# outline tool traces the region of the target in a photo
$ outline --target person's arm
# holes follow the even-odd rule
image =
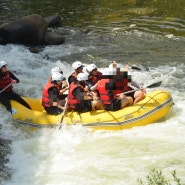
[[[140,85],[136,82],[132,80],[131,83],[131,85],[139,89],[140,87]]]
[[[81,87],[77,88],[74,90],[73,95],[79,100],[91,100],[92,98],[92,97],[88,95],[84,92],[83,92],[81,88],[79,88]]]
[[[60,94],[62,94],[68,90],[69,88],[69,86],[66,80],[62,81],[62,89],[60,90]]]
[[[96,84],[90,87],[91,92],[92,91],[96,90],[96,89],[98,85],[98,83],[96,83]]]
[[[9,71],[10,77],[12,80],[16,80],[15,84],[16,83],[19,83],[20,81],[13,73]]]
[[[132,85],[141,90],[142,91],[144,92],[142,93],[146,93],[146,89],[145,88],[141,88],[139,84],[138,84],[134,81],[132,81],[131,84]]]
[[[68,83],[67,83],[66,79],[63,79],[62,83],[62,87],[65,88],[65,87],[69,87]]]
[[[51,88],[48,90],[48,92],[50,101],[50,105],[53,106],[57,106],[58,102],[58,95],[59,97],[58,93],[58,89],[55,87]]]
[[[50,101],[50,105],[56,107],[60,108],[60,109],[64,110],[64,108],[61,104],[60,106],[59,96],[59,93],[57,88],[55,87],[52,88],[48,90]]]

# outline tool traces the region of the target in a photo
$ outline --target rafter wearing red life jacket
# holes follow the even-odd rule
[[[122,71],[124,72],[120,72],[120,74],[119,74],[114,77],[115,79],[116,86],[117,90],[117,94],[129,91],[131,90],[131,87],[129,85],[131,82],[131,76],[130,74],[129,76],[127,71]]]
[[[6,86],[12,82],[9,72],[7,71],[5,75],[6,76],[1,77],[3,76],[0,76],[0,90],[4,89]],[[12,90],[13,86],[11,84],[9,87],[4,90],[4,92],[10,92]]]
[[[81,101],[76,98],[73,94],[73,92],[76,88],[80,88],[84,90],[83,86],[78,83],[72,82],[70,85],[69,91],[68,94],[68,102],[69,108],[74,109],[75,109],[75,105],[76,105],[81,103]]]
[[[112,79],[106,78],[102,78],[102,79],[98,81],[97,87],[96,90],[98,90],[100,98],[100,99],[104,105],[105,104],[109,105],[113,102],[111,101],[117,98],[116,97],[117,91],[113,89],[115,89],[115,86],[114,88],[112,81],[113,83]]]
[[[50,103],[49,95],[48,90],[53,87],[56,87],[58,91],[59,93],[60,91],[60,89],[59,85],[52,83],[51,84],[51,80],[48,80],[47,84],[45,85],[43,90],[42,97],[42,105],[45,107],[50,107],[51,106]]]
[[[102,73],[98,71],[97,70],[97,75],[92,75],[91,73],[88,77],[88,78],[91,82],[93,86],[94,85],[102,78]]]

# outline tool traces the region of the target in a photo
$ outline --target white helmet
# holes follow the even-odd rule
[[[116,70],[111,69],[109,68],[105,68],[103,71],[102,75],[107,76],[117,75],[116,74]]]
[[[83,67],[83,66],[82,62],[78,61],[76,61],[72,64],[72,68],[75,70],[79,68],[79,67]]]
[[[53,67],[51,70],[51,74],[55,73],[59,73],[63,74],[63,72],[60,67]]]
[[[77,76],[77,80],[79,81],[83,81],[88,80],[88,78],[87,74],[83,73],[79,73]]]
[[[54,72],[56,73],[53,73],[51,78],[53,82],[54,81],[62,81],[63,79],[63,75],[60,73]]]
[[[90,64],[86,66],[86,69],[89,74],[91,72],[95,69],[97,69],[97,66],[94,64]]]
[[[0,69],[5,65],[6,65],[8,64],[4,61],[0,61]]]

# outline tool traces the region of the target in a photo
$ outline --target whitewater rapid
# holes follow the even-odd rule
[[[164,64],[157,64],[150,67],[148,63],[148,70],[136,71],[131,71],[133,79],[145,86],[157,81],[162,81],[162,85],[158,89],[163,89],[169,91],[172,95],[175,104],[166,118],[158,122],[142,127],[136,127],[131,129],[118,131],[98,131],[88,130],[80,126],[76,126],[64,127],[60,130],[56,129],[45,129],[32,131],[25,126],[20,125],[11,119],[10,114],[2,107],[0,107],[1,123],[2,127],[0,131],[1,138],[12,140],[11,148],[11,152],[7,157],[8,161],[6,165],[11,171],[12,176],[1,184],[6,185],[19,185],[17,184],[36,185],[40,184],[49,185],[54,185],[58,184],[69,185],[91,185],[98,184],[105,185],[124,184],[131,185],[136,184],[137,178],[145,177],[153,168],[162,170],[167,177],[171,178],[170,172],[176,170],[178,176],[185,183],[185,150],[184,146],[185,136],[184,132],[185,128],[185,121],[184,117],[185,113],[185,97],[184,93],[185,85],[185,64],[174,63]],[[72,72],[71,63],[64,61],[58,61],[58,55],[59,51],[63,56],[73,53],[83,53],[87,48],[71,45],[54,46],[44,48],[42,52],[38,54],[31,53],[25,46],[11,45],[0,46],[0,60],[5,60],[8,64],[8,69],[14,72],[16,76],[20,79],[20,83],[14,85],[14,90],[23,96],[27,96],[37,98],[41,97],[43,87],[50,75],[50,69],[56,65],[62,67],[65,78]],[[103,61],[103,67],[108,66],[108,61]],[[52,58],[47,59],[44,57],[46,54]],[[154,89],[147,89],[148,92]]]

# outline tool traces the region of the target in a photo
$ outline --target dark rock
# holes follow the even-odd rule
[[[56,27],[61,25],[61,17],[58,15],[53,16],[45,17],[45,21],[48,23],[48,27]]]
[[[22,44],[33,44],[31,45],[39,44],[42,40],[43,36],[46,32],[47,31],[48,23],[39,15],[31,15],[29,16],[23,17],[23,18],[16,21],[12,21],[7,23],[2,24],[0,27],[0,43],[3,44],[11,43]]]
[[[17,44],[22,44],[30,47],[52,45],[57,45],[62,44],[66,41],[62,33],[58,33],[53,30],[54,29],[47,27],[50,26],[56,26],[60,24],[61,20],[60,16],[57,15],[44,18],[39,15],[35,14],[33,15],[27,16],[15,21],[8,22],[1,25],[0,26],[0,44],[6,44],[10,43]],[[38,53],[40,49],[36,48],[30,49],[33,53]]]

